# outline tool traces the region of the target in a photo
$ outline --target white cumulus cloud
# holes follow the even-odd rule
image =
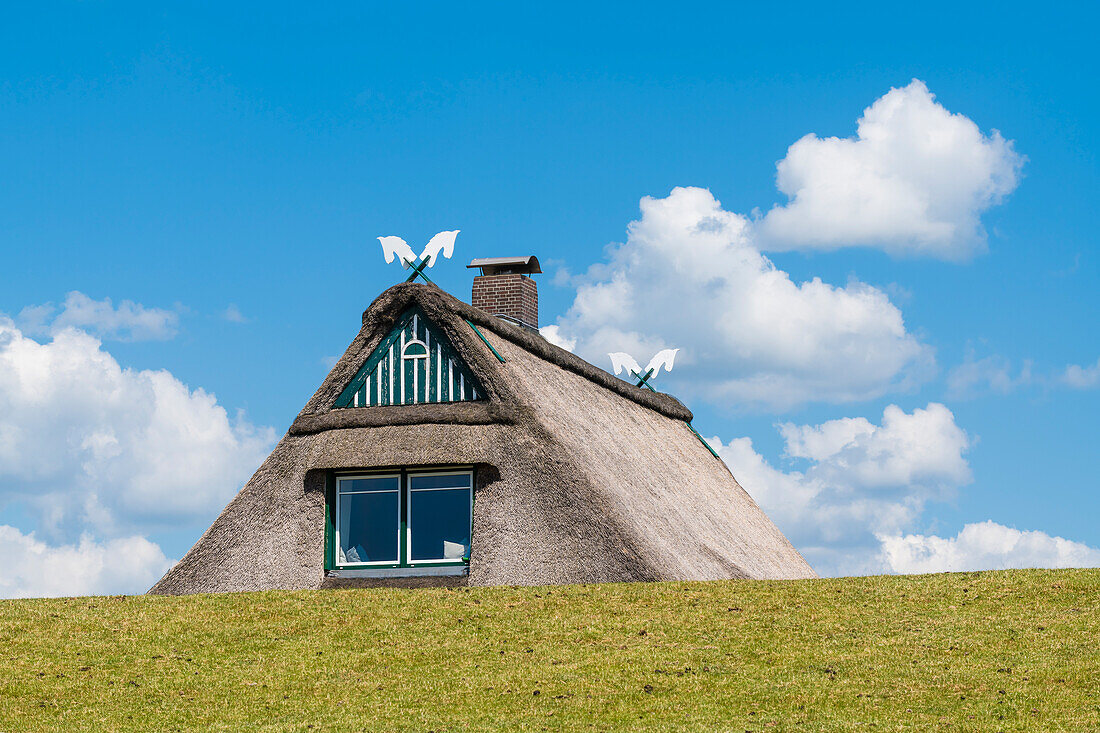
[[[1061,380],[1067,385],[1075,389],[1089,389],[1100,386],[1100,358],[1094,364],[1085,366],[1084,367],[1074,364],[1067,366]]]
[[[158,580],[173,564],[157,545],[140,536],[130,536],[98,542],[88,535],[82,536],[77,544],[51,546],[10,526],[0,524],[0,597],[9,598],[142,593]]]
[[[933,352],[907,330],[901,313],[882,290],[854,280],[839,288],[816,278],[798,283],[761,254],[755,245],[747,218],[728,211],[704,188],[675,188],[667,198],[642,198],[640,219],[629,224],[627,242],[609,249],[609,261],[595,266],[579,278],[576,299],[551,333],[561,342],[572,343],[577,354],[596,364],[606,364],[608,351],[625,351],[644,361],[661,348],[681,347],[676,370],[661,381],[675,380],[685,396],[699,395],[732,405],[782,409],[810,401],[839,402],[868,399],[921,382],[934,368]]]
[[[1100,567],[1100,549],[1037,531],[1022,531],[989,521],[965,525],[956,537],[944,538],[932,535],[911,534],[880,537],[884,562],[891,571],[899,573],[924,573],[1016,568]]]
[[[815,425],[782,424],[778,427],[785,440],[785,457],[806,464],[790,471],[777,468],[756,452],[749,438],[738,438],[725,443],[716,437],[709,440],[740,482],[821,575],[877,574],[882,572],[913,573],[1035,567],[1100,567],[1100,549],[1037,531],[1021,531],[989,521],[967,524],[954,538],[912,532],[930,502],[947,500],[973,479],[965,454],[973,442],[944,405],[934,403],[908,413],[893,405],[886,408],[878,426],[865,418],[842,418]]]
[[[970,483],[972,476],[963,454],[971,444],[968,435],[955,423],[953,413],[943,404],[931,403],[908,414],[894,404],[885,408],[881,424],[877,426],[862,418],[832,420],[817,426],[786,424],[780,426],[789,456],[809,459],[815,462],[814,475],[836,481],[844,481],[855,487],[870,488],[901,486],[955,486]]]
[[[222,317],[228,322],[241,324],[248,323],[249,319],[244,315],[236,304],[232,303],[222,312]]]
[[[147,307],[125,299],[116,308],[109,297],[97,301],[78,291],[73,291],[68,294],[59,311],[52,303],[25,307],[20,313],[18,319],[21,328],[29,334],[40,335],[56,333],[68,328],[75,328],[94,334],[103,339],[123,341],[168,340],[176,335],[179,320],[177,312]]]
[[[540,327],[539,333],[550,343],[568,351],[573,351],[576,347],[576,339],[572,339],[567,337],[562,334],[559,326],[555,324]]]
[[[973,352],[968,352],[962,363],[951,369],[947,377],[948,394],[956,399],[976,396],[985,393],[1007,394],[1021,387],[1032,383],[1035,379],[1030,361],[1025,361],[1018,370],[1014,370],[1009,360],[997,354],[977,359]]]
[[[847,138],[806,136],[794,143],[777,166],[777,186],[790,202],[775,207],[757,224],[766,249],[832,249],[851,246],[877,247],[896,255],[928,256],[953,261],[964,260],[986,249],[986,238],[980,215],[1001,201],[1016,188],[1024,159],[1014,151],[1012,143],[995,130],[986,135],[971,119],[943,108],[921,80],[914,80],[904,88],[894,88],[867,108],[857,123],[856,136]]]
[[[222,507],[266,456],[275,437],[270,429],[253,426],[241,415],[231,418],[211,393],[189,388],[167,371],[134,370],[121,367],[95,337],[70,327],[56,332],[51,341],[40,343],[21,332],[10,319],[0,316],[0,501],[20,500],[36,511],[47,540],[62,538],[69,543],[90,527],[97,535],[116,534],[136,524],[173,523],[203,518]]]
[[[775,467],[755,450],[749,438],[738,438],[725,443],[716,437],[710,440],[737,479],[821,574],[849,574],[881,572],[879,535],[896,535],[913,526],[928,502],[950,498],[958,488],[973,480],[965,456],[972,439],[955,423],[953,414],[942,404],[932,403],[908,413],[893,405],[886,407],[880,425],[861,418],[844,418],[815,425],[780,425],[788,457],[808,463],[804,467],[785,471]]]

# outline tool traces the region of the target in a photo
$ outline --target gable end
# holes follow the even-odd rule
[[[485,393],[470,369],[457,353],[443,332],[428,319],[419,307],[414,306],[403,313],[334,402],[332,408],[339,408],[477,401],[485,399]]]

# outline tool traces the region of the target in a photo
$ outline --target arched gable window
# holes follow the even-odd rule
[[[423,342],[418,340],[412,340],[406,344],[402,351],[402,359],[426,359],[428,355],[427,345]]]
[[[426,396],[429,373],[429,355],[428,348],[425,342],[414,339],[406,342],[401,351],[402,368],[401,373],[403,378],[411,372],[411,385],[406,383],[406,388],[411,390],[411,394],[414,403],[420,401],[419,397]]]

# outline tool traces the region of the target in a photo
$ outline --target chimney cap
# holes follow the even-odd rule
[[[466,268],[480,268],[482,275],[507,274],[511,273],[530,274],[542,273],[537,256],[532,255],[523,257],[474,258]]]

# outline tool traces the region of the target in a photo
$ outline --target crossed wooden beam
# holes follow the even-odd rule
[[[428,264],[429,260],[417,257],[415,262],[411,262],[403,257],[402,261],[413,270],[406,280],[406,282],[413,282],[420,275],[425,281],[433,285],[436,285],[428,276],[424,269]]]
[[[646,371],[644,376],[639,374],[633,370],[629,370],[633,377],[640,381],[635,386],[640,387],[644,387],[652,392],[657,391],[647,383],[658,370],[650,369]]]

